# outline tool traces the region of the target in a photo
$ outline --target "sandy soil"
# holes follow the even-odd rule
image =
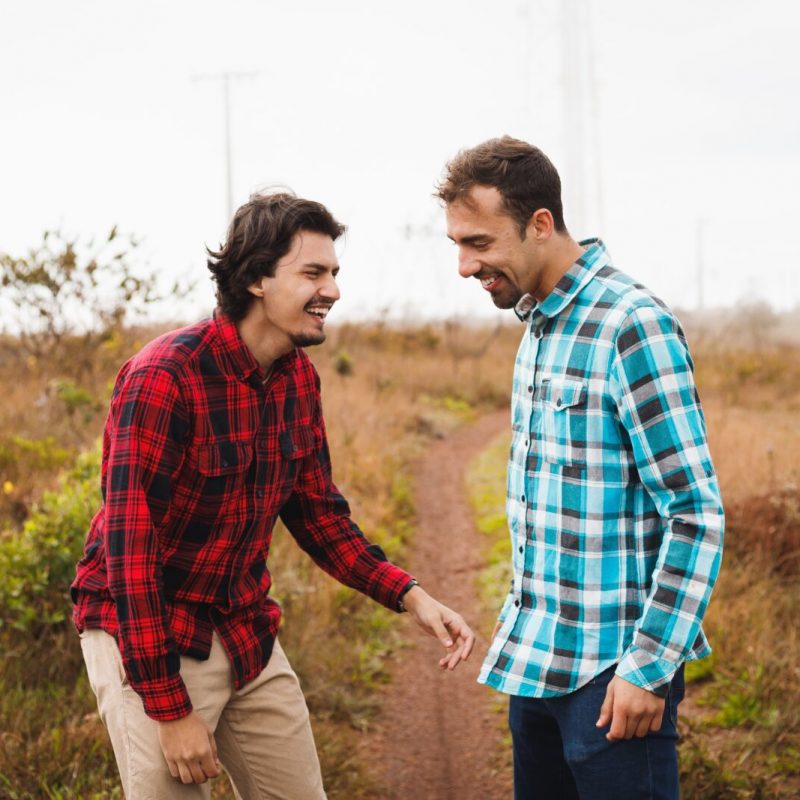
[[[463,615],[479,636],[472,657],[454,672],[440,673],[437,664],[442,646],[414,627],[407,631],[412,644],[398,654],[392,682],[385,693],[381,721],[370,745],[371,762],[379,768],[378,781],[388,788],[386,797],[419,800],[506,800],[512,795],[510,770],[497,767],[502,761],[503,720],[490,709],[497,697],[491,690],[475,682],[487,646],[490,629],[480,630],[480,611],[475,580],[483,565],[480,554],[484,544],[474,526],[464,484],[464,471],[472,457],[478,454],[507,423],[508,413],[504,411],[483,418],[436,443],[416,468],[415,495],[419,525],[406,566],[431,594]]]

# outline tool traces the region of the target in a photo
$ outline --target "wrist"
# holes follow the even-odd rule
[[[408,606],[409,596],[413,602],[414,596],[415,596],[421,589],[417,580],[412,578],[403,588],[398,596],[397,605],[397,609],[399,613],[403,613],[409,610]]]

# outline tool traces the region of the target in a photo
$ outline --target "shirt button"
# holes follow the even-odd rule
[[[521,496],[521,501],[524,502],[525,502],[526,499],[524,494],[522,495]]]
[[[514,605],[519,608],[520,602],[517,598],[514,602]]]
[[[528,447],[529,441],[526,439],[523,446]]]
[[[532,385],[529,385],[527,388],[528,392],[531,393],[532,393],[533,389]]]
[[[522,545],[520,545],[518,549],[520,553],[523,553],[524,549]]]
[[[256,491],[256,496],[259,498],[263,498],[265,494],[264,490],[259,489],[259,490]]]

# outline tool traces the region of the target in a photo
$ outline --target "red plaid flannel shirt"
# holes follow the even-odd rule
[[[102,477],[103,505],[93,519],[72,589],[77,630],[100,627],[117,638],[130,685],[142,697],[147,715],[160,721],[184,717],[193,707],[179,673],[180,654],[207,659],[214,629],[218,632],[232,663],[237,689],[257,676],[267,664],[279,624],[280,606],[268,596],[271,580],[266,565],[273,527],[279,515],[299,544],[324,571],[396,611],[398,598],[412,577],[387,561],[380,547],[369,543],[350,517],[349,505],[334,485],[319,395],[319,378],[307,355],[298,349],[276,361],[268,382],[232,322],[218,311],[214,318],[167,334],[153,341],[122,367],[115,385],[103,440]]]

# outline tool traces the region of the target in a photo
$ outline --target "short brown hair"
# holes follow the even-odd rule
[[[462,150],[446,165],[443,178],[437,187],[436,195],[446,204],[465,198],[475,185],[496,187],[502,196],[504,208],[517,224],[522,238],[525,238],[526,228],[532,214],[542,208],[549,210],[553,216],[555,228],[559,233],[566,233],[561,196],[561,182],[557,170],[545,154],[535,146],[506,135],[486,141],[476,147]]]
[[[207,265],[216,284],[216,296],[219,307],[232,321],[239,321],[245,316],[254,298],[248,290],[261,276],[273,276],[277,262],[289,251],[294,236],[301,230],[329,235],[335,242],[346,230],[321,203],[300,198],[288,191],[252,195],[236,212],[228,229],[226,242],[216,251],[207,248],[208,258]]]

